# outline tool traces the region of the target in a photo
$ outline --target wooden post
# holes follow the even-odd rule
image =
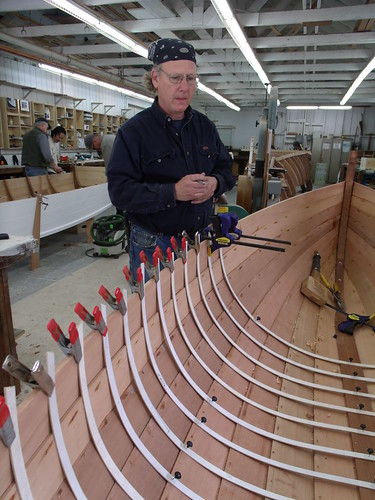
[[[8,276],[7,267],[12,262],[11,258],[0,258],[0,363],[2,365],[7,355],[11,354],[17,358],[16,349],[16,345],[12,317],[11,306],[9,294]],[[12,377],[6,372],[0,368],[0,392],[3,396],[5,386],[15,385],[17,393],[20,391],[20,382]]]
[[[30,266],[30,270],[34,270],[40,266],[40,236],[41,214],[42,196],[40,193],[37,197],[36,202],[35,213],[33,233],[33,237],[37,240],[38,244],[38,251],[32,254],[31,259]]]

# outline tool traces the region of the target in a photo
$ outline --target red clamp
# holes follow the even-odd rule
[[[185,237],[181,238],[181,249],[178,245],[176,240],[174,236],[172,236],[170,240],[174,251],[179,259],[181,257],[184,263],[186,262],[187,254],[187,244],[186,239]]]
[[[125,277],[129,284],[130,288],[133,294],[135,292],[139,294],[141,299],[143,299],[144,295],[144,284],[142,271],[140,266],[137,270],[137,282],[134,281],[133,277],[132,277],[129,269],[128,266],[124,266],[123,271]]]
[[[170,271],[173,271],[174,265],[173,255],[171,247],[167,247],[167,257],[165,256],[159,246],[157,246],[155,251],[153,255],[154,260],[154,264],[155,266],[158,259],[161,262],[162,266],[170,269]]]
[[[0,396],[0,437],[7,448],[9,448],[13,442],[16,436],[15,435],[14,429],[8,406],[6,404],[4,396]]]
[[[156,270],[155,264],[151,265],[144,251],[143,249],[139,254],[141,262],[143,263],[147,273],[150,278],[154,277],[157,282],[159,278],[159,275]]]
[[[58,345],[62,351],[65,355],[71,354],[71,348],[69,339],[64,335],[60,327],[55,320],[55,319],[52,318],[47,324],[47,328],[51,334],[53,338]]]
[[[120,288],[116,288],[115,293],[115,297],[113,297],[107,289],[102,285],[101,286],[99,290],[99,293],[109,306],[114,310],[119,310],[123,316],[126,314],[126,307],[122,292],[121,292]]]
[[[90,328],[94,329],[98,329],[98,327],[95,321],[95,319],[86,309],[83,305],[78,302],[75,307],[74,310],[83,322],[85,322]]]
[[[107,325],[106,325],[100,309],[98,306],[95,306],[93,313],[94,318],[99,330],[102,335],[102,336],[106,336],[107,332],[108,332]]]
[[[82,356],[82,350],[78,331],[75,323],[73,321],[69,326],[68,330],[72,351],[72,353],[77,363],[81,360]]]
[[[50,332],[53,338],[59,346],[62,351],[65,355],[73,355],[78,364],[82,356],[81,345],[78,336],[78,330],[77,335],[73,343],[71,335],[69,339],[64,335],[60,327],[54,319],[51,319],[47,325],[47,328]],[[70,326],[69,328],[69,335],[70,333]]]

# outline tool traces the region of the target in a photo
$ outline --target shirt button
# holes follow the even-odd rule
[[[159,159],[156,161],[160,163],[161,161],[161,159]]]
[[[186,153],[188,157],[189,155],[190,154],[188,150]]]
[[[168,203],[167,208],[170,208],[170,204],[169,205]]]
[[[198,222],[200,220],[200,216],[198,216],[197,218]]]
[[[168,117],[167,120],[169,123],[171,120],[171,118]]]

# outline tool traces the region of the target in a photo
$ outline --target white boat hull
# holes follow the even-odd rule
[[[41,212],[41,224],[40,237],[42,238],[69,228],[81,223],[96,216],[112,206],[109,197],[107,183],[96,185],[64,192],[52,194],[43,197],[43,204]],[[0,232],[6,233],[17,236],[29,236],[33,235],[35,213],[37,197],[7,202],[0,204]]]

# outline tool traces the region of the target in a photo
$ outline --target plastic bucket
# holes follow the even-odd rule
[[[328,171],[328,164],[326,163],[317,163],[316,166],[315,172],[314,185],[320,186],[324,186],[326,183]]]

